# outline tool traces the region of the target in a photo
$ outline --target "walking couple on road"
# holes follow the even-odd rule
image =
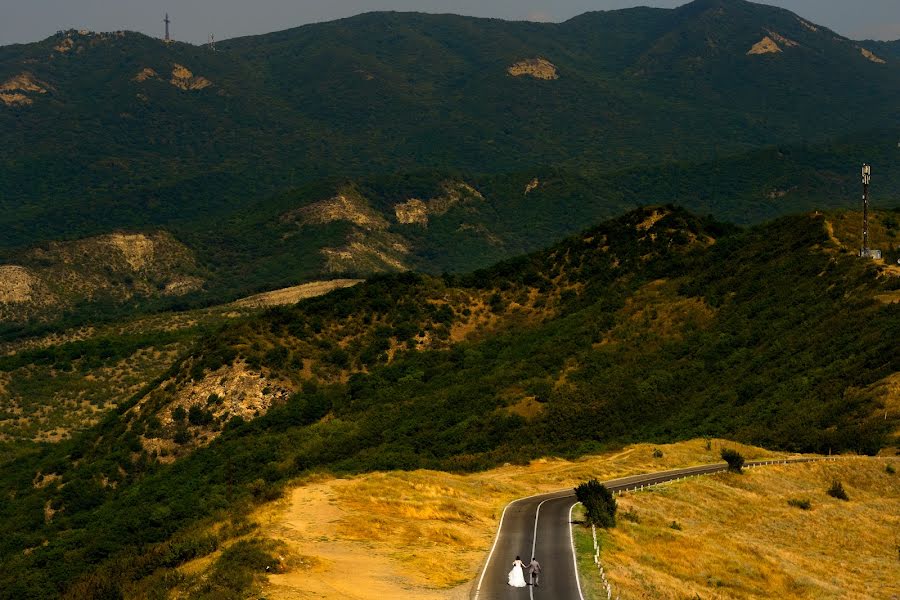
[[[541,566],[536,558],[532,557],[531,562],[525,566],[518,555],[513,563],[513,567],[508,576],[508,585],[515,587],[525,587],[529,585],[539,586],[539,582],[541,570]],[[526,584],[523,572],[527,569],[531,581],[530,584]]]

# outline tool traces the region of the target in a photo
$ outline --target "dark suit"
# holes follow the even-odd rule
[[[528,572],[530,576],[531,582],[533,585],[538,586],[541,572],[541,565],[534,557],[527,567]]]

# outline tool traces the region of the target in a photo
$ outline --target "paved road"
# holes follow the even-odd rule
[[[473,600],[523,600],[527,599],[566,600],[583,600],[578,582],[569,527],[571,508],[577,503],[572,488],[512,501],[504,510],[494,545],[470,595]],[[719,463],[655,473],[636,475],[603,482],[611,491],[626,491],[685,477],[712,473],[726,470],[726,463]],[[514,588],[507,585],[507,576],[513,561],[518,554],[526,564],[532,556],[536,556],[543,568],[540,587]],[[751,467],[790,462],[808,462],[821,459],[802,458],[774,461],[761,461],[749,462],[744,466]]]

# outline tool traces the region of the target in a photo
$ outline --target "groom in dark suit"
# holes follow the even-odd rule
[[[535,557],[532,557],[531,561],[527,567],[529,575],[530,575],[531,585],[535,586],[539,586],[539,582],[541,571],[541,566]]]

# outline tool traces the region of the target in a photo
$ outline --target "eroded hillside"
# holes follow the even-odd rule
[[[820,212],[792,217],[742,231],[669,207],[640,209],[535,253],[466,276],[384,275],[347,289],[240,320],[204,337],[162,377],[93,429],[7,464],[0,479],[17,500],[0,505],[0,534],[5,590],[68,588],[89,595],[107,586],[123,589],[163,564],[176,551],[175,565],[202,554],[208,546],[184,545],[190,528],[228,506],[230,511],[275,495],[285,481],[325,469],[341,473],[418,467],[465,472],[550,454],[576,456],[637,438],[659,440],[721,435],[789,450],[874,452],[897,445],[898,415],[894,381],[900,368],[894,345],[900,333],[900,304],[878,301],[900,285],[885,267],[843,251]],[[32,568],[51,556],[60,561],[60,572]]]
[[[192,251],[167,232],[149,233],[116,233],[70,242],[52,242],[19,255],[16,264],[0,265],[0,321],[53,320],[61,313],[79,304],[106,302],[123,303],[133,298],[148,298],[185,295],[200,289],[204,282],[203,272],[198,266]]]

